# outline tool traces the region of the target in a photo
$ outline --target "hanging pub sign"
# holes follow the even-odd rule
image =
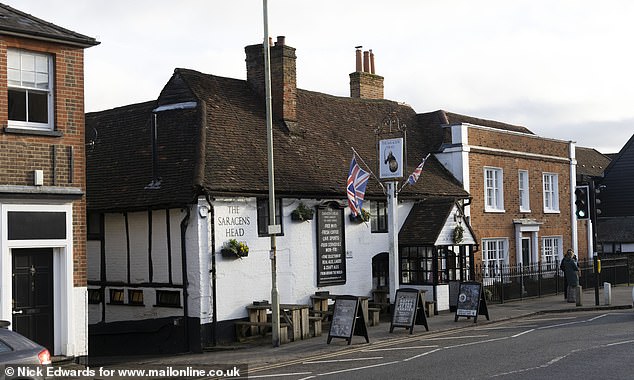
[[[353,335],[361,336],[365,337],[367,343],[369,343],[369,338],[365,319],[360,302],[358,297],[352,296],[336,296],[332,319],[326,344],[330,344],[333,337],[342,338],[348,341],[350,346]]]
[[[343,208],[336,202],[331,202],[317,207],[317,282],[317,286],[339,285],[346,283],[346,258],[344,228],[344,215]]]
[[[396,291],[394,307],[390,329],[391,334],[393,331],[394,327],[403,327],[409,329],[409,333],[413,334],[413,328],[415,324],[425,326],[426,330],[429,331],[429,329],[424,308],[424,295],[420,290],[411,288],[403,288]]]
[[[469,318],[473,317],[476,324],[477,320],[477,316],[480,314],[486,316],[487,320],[489,320],[489,315],[488,310],[482,289],[482,284],[477,282],[464,282],[459,284],[458,298],[456,307],[455,322],[461,316]]]
[[[379,174],[381,179],[397,179],[403,177],[403,169],[404,163],[403,159],[404,145],[404,139],[401,137],[398,138],[394,138],[379,140]]]

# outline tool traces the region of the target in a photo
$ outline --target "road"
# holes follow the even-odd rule
[[[459,379],[541,379],[550,378],[559,380],[574,379],[634,379],[634,313],[630,310],[545,314],[497,323],[419,336],[411,336],[359,346],[340,352],[257,368],[250,368],[249,379],[268,378],[294,380],[305,379]]]

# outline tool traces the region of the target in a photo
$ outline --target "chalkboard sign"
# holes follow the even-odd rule
[[[394,327],[402,327],[410,329],[410,334],[412,334],[414,324],[425,325],[427,332],[429,330],[424,309],[424,297],[423,292],[417,289],[406,288],[402,289],[398,289],[395,296],[394,308],[390,330],[390,333],[393,332]]]
[[[457,308],[458,299],[459,293],[460,281],[458,281],[452,280],[454,281],[449,281],[449,306],[450,312],[455,312]]]
[[[331,202],[317,207],[317,286],[337,285],[346,283],[346,265],[344,227],[344,215],[343,210],[339,204],[335,202]]]
[[[369,344],[369,340],[365,318],[360,306],[359,298],[352,296],[336,296],[332,319],[330,326],[327,344],[330,344],[332,338],[341,338],[346,339],[351,345],[352,335],[364,336]]]
[[[477,282],[465,282],[460,283],[456,308],[455,321],[457,321],[459,316],[463,316],[469,318],[474,317],[474,323],[477,322],[478,313],[486,316],[487,320],[489,320],[488,307],[487,309],[485,298],[484,300],[482,289],[482,284]]]

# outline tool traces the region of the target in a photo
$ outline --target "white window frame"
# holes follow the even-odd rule
[[[563,256],[563,240],[561,236],[543,236],[542,239],[542,254],[541,261],[543,270],[558,270],[556,263],[559,261],[560,262]]]
[[[529,174],[528,170],[519,170],[518,173],[519,202],[520,212],[530,212]]]
[[[484,167],[484,192],[485,212],[504,212],[503,171],[501,168],[489,167]]]
[[[558,173],[543,173],[542,177],[543,179],[543,203],[544,213],[559,213],[559,198],[558,177]]]
[[[484,269],[484,277],[491,278],[499,278],[500,276],[502,267],[508,264],[508,238],[493,238],[491,239],[482,239],[482,262]]]
[[[17,128],[44,131],[54,131],[54,78],[55,74],[54,69],[54,61],[52,55],[19,49],[8,48],[7,51],[7,89],[20,91],[26,93],[26,109],[27,121],[12,120],[8,119],[8,126],[12,128]],[[47,123],[28,121],[28,93],[45,93],[47,98]],[[22,63],[24,57],[33,57],[36,66],[33,71],[23,70]],[[46,72],[42,71],[38,71],[37,61],[43,58],[46,59]],[[25,73],[33,76],[33,84],[24,84]],[[11,68],[9,61],[19,60],[19,67]],[[41,81],[43,76],[47,76],[47,81]],[[19,78],[14,77],[16,73]]]

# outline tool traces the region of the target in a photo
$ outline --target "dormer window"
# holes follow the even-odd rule
[[[46,131],[54,130],[53,119],[53,59],[50,55],[9,48],[7,58],[8,102],[8,126],[14,128],[30,129]]]

